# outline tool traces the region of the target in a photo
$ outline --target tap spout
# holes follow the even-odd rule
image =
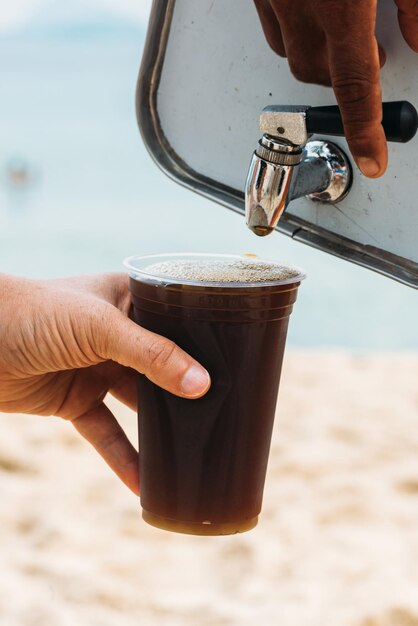
[[[245,198],[247,226],[257,235],[264,236],[273,232],[289,202],[296,199],[306,196],[313,200],[332,203],[340,200],[348,193],[352,178],[350,163],[344,153],[333,143],[321,141],[310,141],[302,148],[264,134],[252,158],[246,184]]]
[[[247,226],[259,236],[264,236],[270,233],[274,229],[287,205],[295,166],[299,165],[302,159],[302,149],[298,147],[265,134],[261,139],[257,149],[253,155],[247,179],[245,192],[246,218]]]

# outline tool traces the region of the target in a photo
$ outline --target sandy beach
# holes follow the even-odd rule
[[[68,424],[55,418],[1,414],[0,467],[1,497],[0,506],[0,625],[9,626],[306,626],[418,626],[418,354],[356,355],[350,353],[289,351],[286,355],[262,513],[258,527],[249,533],[230,537],[198,538],[155,530],[140,520],[139,503]],[[133,413],[110,399],[111,405],[135,442],[137,421]]]

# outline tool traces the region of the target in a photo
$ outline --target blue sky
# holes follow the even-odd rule
[[[13,0],[12,2],[2,3],[0,14],[0,34],[10,34],[24,30],[33,22],[40,24],[50,25],[54,23],[59,23],[90,20],[95,16],[99,18],[104,15],[109,17],[113,15],[118,18],[126,19],[136,25],[146,25],[152,0]]]

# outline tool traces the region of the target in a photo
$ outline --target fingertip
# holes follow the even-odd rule
[[[120,468],[116,468],[109,464],[106,458],[105,459],[118,477],[131,492],[138,497],[140,497],[139,463],[138,455],[136,455],[136,458],[130,461],[126,465],[122,465]]]
[[[386,168],[381,166],[380,163],[373,158],[367,157],[356,157],[356,163],[363,175],[370,178],[377,178],[383,175]]]
[[[138,462],[133,463],[122,472],[120,477],[125,484],[136,496],[140,497],[140,486],[139,479]]]
[[[180,383],[180,391],[182,396],[191,399],[198,399],[207,393],[211,385],[211,381],[209,373],[201,366],[196,364],[194,364],[187,369]]]
[[[103,403],[90,409],[81,415],[70,420],[76,429],[96,450],[115,473],[132,492],[139,496],[139,482],[138,453],[132,445],[113,414],[105,404]]]
[[[385,50],[379,43],[378,45],[379,63],[381,69],[385,64],[387,59],[387,55]]]
[[[417,18],[413,15],[404,11],[398,10],[398,19],[400,28],[403,36],[405,40],[408,45],[414,52],[418,53],[418,37]]]
[[[365,129],[359,128],[350,128],[348,133],[350,149],[356,163],[363,175],[369,178],[379,178],[385,173],[388,161],[388,151],[386,137],[381,123]]]

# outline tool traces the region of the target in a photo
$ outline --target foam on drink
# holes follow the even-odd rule
[[[142,271],[153,276],[181,281],[205,283],[219,283],[228,284],[232,283],[245,284],[282,281],[291,279],[299,275],[300,271],[293,267],[273,262],[255,259],[235,259],[217,261],[211,260],[173,260],[152,264],[146,267]]]

